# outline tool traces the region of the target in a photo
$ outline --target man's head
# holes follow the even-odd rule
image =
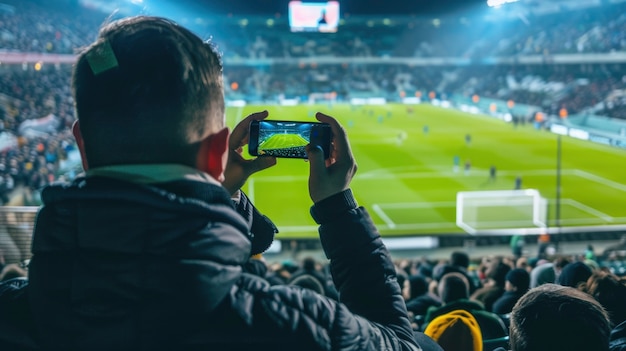
[[[483,347],[483,341],[480,327],[472,314],[464,310],[455,310],[437,317],[428,324],[424,333],[434,340],[446,351],[482,351]]]
[[[452,273],[448,273],[444,275],[439,283],[438,290],[439,296],[444,304],[457,300],[462,299],[469,299],[469,283],[466,277],[459,273],[454,272]]]
[[[466,269],[469,267],[470,261],[469,255],[465,252],[459,251],[455,251],[451,253],[450,260],[450,265],[455,266],[461,267]]]
[[[142,16],[123,19],[104,26],[100,31],[96,41],[79,54],[73,76],[73,90],[79,124],[75,126],[74,132],[81,150],[85,167],[93,168],[110,165],[164,163],[177,163],[199,168],[218,168],[225,158],[219,154],[222,148],[227,148],[228,131],[224,127],[224,103],[221,60],[215,49],[188,30],[166,19]]]
[[[521,268],[517,268],[509,271],[506,275],[506,280],[505,289],[508,291],[515,291],[519,293],[525,293],[529,289],[530,283],[530,275],[525,269]]]
[[[545,284],[531,290],[522,297],[513,308],[510,320],[510,343],[512,351],[557,351],[561,350],[574,351],[604,351],[608,349],[610,326],[607,314],[600,304],[589,295],[573,288],[550,284]]]

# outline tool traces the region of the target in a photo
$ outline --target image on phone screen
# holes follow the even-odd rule
[[[329,154],[331,133],[329,124],[322,123],[287,121],[276,121],[267,120],[263,121],[253,121],[250,128],[249,151],[251,155],[258,156],[269,156],[289,158],[307,158],[305,148],[307,144],[311,143],[321,146],[327,159]]]

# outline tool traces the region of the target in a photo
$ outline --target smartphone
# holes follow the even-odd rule
[[[328,123],[269,120],[255,121],[251,122],[249,133],[249,140],[248,149],[251,156],[271,156],[285,158],[308,158],[304,147],[309,143],[320,146],[323,150],[325,160],[330,156],[332,134],[330,126]]]

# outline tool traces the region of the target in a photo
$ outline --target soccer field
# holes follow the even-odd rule
[[[527,125],[517,127],[493,118],[425,105],[390,104],[379,106],[340,105],[264,106],[228,107],[227,112],[228,125],[232,127],[248,114],[267,109],[270,115],[268,119],[314,121],[314,112],[319,111],[336,117],[347,131],[359,169],[351,185],[359,204],[367,208],[382,234],[388,236],[464,233],[456,224],[456,194],[461,191],[513,190],[516,176],[522,178],[522,188],[537,189],[548,201],[548,225],[554,225],[556,188],[557,136],[546,131],[538,131]],[[626,150],[571,138],[562,137],[561,226],[582,226],[626,224]],[[307,189],[308,165],[303,159],[279,159],[277,166],[253,175],[243,189],[261,211],[273,220],[280,230],[279,238],[317,237],[317,227],[309,215],[310,200]],[[452,167],[455,154],[460,158],[460,168],[456,173]],[[493,165],[497,170],[495,181],[489,179],[489,168]],[[472,165],[467,175],[463,168],[468,159]],[[471,143],[466,142],[467,134],[471,135]]]

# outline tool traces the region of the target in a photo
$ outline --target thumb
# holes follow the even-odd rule
[[[324,153],[321,147],[316,145],[308,144],[306,147],[307,156],[310,164],[310,174],[312,175],[321,173],[325,172],[326,168],[324,157]]]
[[[261,157],[258,157],[250,162],[250,164],[252,171],[251,173],[255,173],[273,166],[277,163],[277,161],[275,157],[265,156]]]

